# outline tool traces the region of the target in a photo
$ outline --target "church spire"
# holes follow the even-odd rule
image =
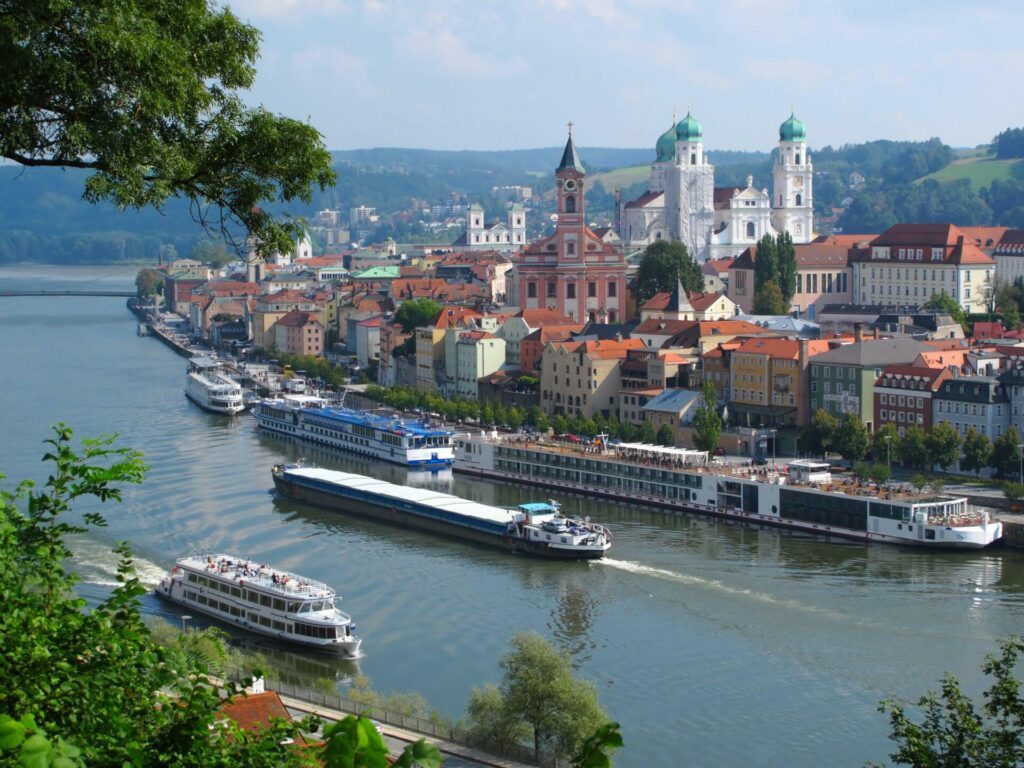
[[[572,124],[570,121],[568,138],[560,164],[556,170],[556,174],[566,170],[573,170],[581,174],[586,173],[582,163],[578,155],[573,141],[572,132]]]

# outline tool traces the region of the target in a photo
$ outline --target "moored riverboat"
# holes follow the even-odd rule
[[[907,487],[877,486],[833,479],[829,464],[807,460],[791,462],[784,473],[765,467],[740,467],[711,463],[707,452],[640,444],[605,445],[602,441],[583,447],[521,437],[481,434],[458,438],[453,471],[496,480],[556,488],[585,495],[666,508],[685,513],[696,513],[857,540],[938,548],[975,549],[987,546],[1002,538],[1002,524],[983,509],[971,508],[964,497],[916,493]]]
[[[361,475],[312,467],[278,465],[273,468],[273,479],[278,493],[289,498],[463,540],[495,546],[516,552],[562,559],[599,559],[611,548],[611,533],[603,526],[581,518],[564,516],[556,501],[522,504],[513,509],[491,506],[425,488],[401,486]]]
[[[216,414],[235,415],[244,411],[245,405],[241,385],[225,373],[219,361],[208,357],[197,357],[190,359],[186,381],[185,394],[194,403],[205,410]]]
[[[241,629],[302,645],[338,651],[349,657],[357,657],[362,640],[354,634],[355,627],[350,616],[336,607],[337,596],[334,590],[324,583],[229,554],[204,555],[200,554],[179,558],[170,573],[161,581],[156,590],[157,595]]]
[[[252,411],[260,428],[269,432],[310,441],[330,448],[380,459],[404,466],[418,468],[435,468],[450,467],[454,456],[454,433],[449,430],[431,426],[425,422],[331,405],[320,397],[303,395],[285,395],[260,402]]]

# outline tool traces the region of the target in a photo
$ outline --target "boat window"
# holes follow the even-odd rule
[[[285,611],[285,602],[280,599],[273,599],[273,609],[279,611]]]
[[[191,583],[196,583],[198,580],[197,574],[189,573],[187,577],[187,580]]]
[[[272,624],[273,629],[280,631],[285,631],[285,626],[282,621],[274,620]]]
[[[272,605],[272,600],[270,596],[260,594],[260,603],[262,606],[269,607]]]
[[[288,602],[288,612],[293,613],[298,612],[300,604],[297,602]]]
[[[298,611],[298,613],[307,613],[310,611],[310,607],[309,603],[306,603],[302,604]]]

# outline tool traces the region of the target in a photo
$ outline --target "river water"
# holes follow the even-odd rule
[[[275,657],[307,677],[337,676],[340,687],[357,668],[379,691],[417,691],[446,716],[460,717],[472,688],[501,678],[497,663],[515,632],[534,629],[570,652],[580,674],[595,683],[606,711],[621,723],[627,746],[615,760],[620,766],[857,766],[888,757],[887,721],[876,709],[883,697],[917,698],[949,670],[976,693],[984,682],[978,667],[1000,637],[1024,630],[1024,568],[1017,552],[939,553],[831,541],[695,518],[670,518],[654,510],[576,498],[563,499],[565,507],[611,525],[615,535],[611,558],[595,563],[562,563],[528,559],[277,500],[271,494],[270,468],[276,462],[306,455],[318,463],[396,481],[425,482],[396,467],[343,458],[256,432],[250,416],[229,420],[203,413],[183,397],[185,362],[156,339],[139,337],[122,298],[0,298],[0,348],[7,363],[6,395],[0,402],[0,468],[10,484],[21,478],[46,479],[41,458],[51,423],[67,422],[79,437],[118,432],[120,444],[142,450],[151,469],[143,485],[129,488],[122,504],[106,508],[109,528],[80,542],[77,566],[89,589],[101,591],[113,582],[113,541],[131,541],[145,582],[153,585],[178,554],[203,547],[243,554],[326,581],[337,588],[364,638],[364,656],[356,664],[274,647]],[[9,267],[0,269],[0,288],[130,289],[134,268]],[[440,476],[428,482],[480,501],[508,503],[546,497],[541,490]],[[174,609],[147,597],[144,610],[180,621]]]

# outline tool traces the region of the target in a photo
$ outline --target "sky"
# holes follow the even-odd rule
[[[921,140],[936,136],[956,148],[984,143],[1006,127],[1024,126],[1024,45],[1024,2],[928,0],[813,0],[289,0],[234,0],[231,10],[264,33],[257,79],[247,98],[273,111],[311,122],[333,150],[376,147],[491,150],[560,146],[572,120],[576,141],[583,146],[651,147],[662,132],[689,110],[703,125],[707,149],[771,150],[791,106],[806,124],[811,148],[880,139]]]

